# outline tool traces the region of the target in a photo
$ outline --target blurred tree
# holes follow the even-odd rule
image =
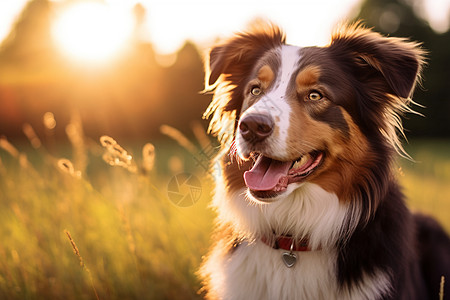
[[[27,4],[14,25],[10,34],[0,46],[0,136],[5,135],[13,139],[26,138],[22,132],[22,125],[29,122],[40,135],[44,132],[42,117],[46,112],[52,112],[57,122],[55,133],[58,138],[65,137],[65,127],[70,120],[71,113],[75,111],[81,116],[85,132],[90,137],[95,139],[105,134],[119,138],[138,139],[158,137],[161,124],[169,124],[178,128],[188,134],[192,133],[189,127],[191,121],[200,120],[210,98],[199,94],[203,87],[203,63],[198,50],[193,43],[187,42],[176,54],[177,59],[173,65],[166,67],[159,65],[152,45],[142,41],[142,25],[145,21],[146,12],[143,6],[138,3],[134,8],[135,30],[127,51],[119,58],[104,65],[94,65],[72,62],[58,52],[54,45],[51,33],[52,22],[57,3],[47,0],[31,0]]]
[[[445,137],[450,137],[450,124],[449,120],[450,108],[450,91],[449,87],[450,81],[450,30],[441,34],[434,31],[424,19],[417,15],[416,11],[423,5],[422,0],[365,0],[356,19],[363,19],[366,25],[386,35],[404,37],[423,43],[423,47],[428,51],[427,60],[428,64],[424,70],[422,87],[418,86],[414,96],[414,100],[427,108],[416,107],[416,110],[425,115],[425,118],[413,115],[407,115],[404,124],[408,136]]]
[[[23,122],[28,122],[43,130],[42,117],[48,107],[52,107],[54,111],[62,110],[61,103],[56,100],[61,98],[58,91],[48,86],[48,82],[58,77],[53,75],[60,69],[60,62],[52,41],[51,32],[51,26],[52,4],[47,0],[31,0],[25,6],[13,25],[11,31],[0,45],[0,133],[15,136],[20,135]],[[44,98],[39,96],[45,94]]]
[[[164,113],[170,117],[169,124],[182,130],[185,129],[187,124],[184,121],[184,115],[189,115],[196,116],[196,120],[200,121],[203,113],[209,104],[210,98],[204,95],[200,95],[200,91],[203,90],[203,84],[204,76],[202,59],[197,48],[193,43],[188,41],[182,47],[178,52],[176,61],[172,66],[166,69],[164,82],[167,93],[167,104]]]
[[[51,8],[48,0],[33,0],[28,2],[13,27],[13,29],[2,43],[0,49],[0,63],[12,65],[16,67],[28,67],[34,65],[39,62],[50,57],[49,53],[54,50],[51,36],[50,25],[50,20]]]

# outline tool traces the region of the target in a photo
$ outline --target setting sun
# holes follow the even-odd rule
[[[126,42],[130,39],[133,28],[133,18],[122,11],[101,3],[95,2],[84,2],[72,5],[63,10],[54,23],[52,30],[53,36],[58,46],[65,54],[78,61],[93,62],[103,62],[115,56],[126,46]]]

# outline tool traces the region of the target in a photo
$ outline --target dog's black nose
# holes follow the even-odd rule
[[[239,129],[242,136],[246,141],[251,141],[258,142],[263,140],[267,138],[271,134],[273,130],[274,124],[273,120],[268,116],[260,114],[249,114],[240,120]]]

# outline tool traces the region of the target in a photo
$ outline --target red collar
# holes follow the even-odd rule
[[[309,246],[309,242],[306,238],[299,241],[295,241],[292,237],[288,236],[280,236],[275,239],[276,240],[267,239],[266,237],[262,237],[261,240],[263,242],[267,245],[275,249],[282,249],[290,251],[311,251],[311,248]]]

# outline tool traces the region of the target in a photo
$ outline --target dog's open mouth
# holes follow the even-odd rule
[[[302,181],[313,173],[321,164],[324,158],[324,153],[320,151],[313,151],[293,161],[279,161],[260,154],[258,156],[253,167],[244,173],[244,180],[251,193],[258,198],[271,198],[276,196],[286,190],[289,184]]]

